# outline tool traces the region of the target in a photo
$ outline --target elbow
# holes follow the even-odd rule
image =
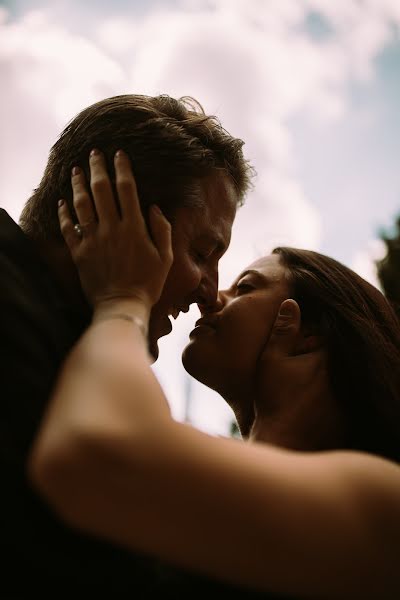
[[[85,432],[72,432],[61,434],[52,438],[46,437],[46,432],[41,432],[36,440],[30,452],[26,466],[26,476],[31,486],[61,519],[73,526],[80,528],[85,521],[87,510],[94,492],[93,478],[91,475],[96,472],[97,445],[93,436]]]
[[[93,425],[81,425],[67,428],[64,423],[64,429],[55,431],[45,425],[37,437],[29,455],[26,467],[28,480],[35,491],[66,524],[80,530],[98,535],[104,534],[104,524],[120,499],[121,489],[125,490],[127,479],[134,489],[132,509],[136,498],[139,503],[140,490],[145,489],[151,478],[152,470],[148,468],[154,461],[155,448],[154,437],[146,434],[141,430],[132,433],[128,436],[122,435],[119,428],[112,429]]]

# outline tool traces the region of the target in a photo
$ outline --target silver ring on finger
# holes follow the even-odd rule
[[[93,220],[86,223],[82,224],[80,224],[78,223],[74,225],[74,229],[76,233],[77,236],[81,239],[83,238],[85,234],[85,230],[92,225],[92,224],[96,222]]]

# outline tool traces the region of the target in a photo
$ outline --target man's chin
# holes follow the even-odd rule
[[[150,340],[149,342],[148,349],[154,363],[157,360],[159,355],[158,340]]]
[[[167,315],[160,317],[155,317],[150,320],[149,334],[149,338],[148,349],[155,362],[158,358],[159,354],[158,342],[161,338],[166,336],[170,334],[172,330],[172,325],[170,320]]]

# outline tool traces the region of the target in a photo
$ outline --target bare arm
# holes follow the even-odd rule
[[[400,475],[397,467],[377,458],[349,453],[303,454],[279,450],[268,446],[213,438],[171,419],[164,396],[151,370],[140,332],[128,322],[108,321],[92,326],[73,351],[65,366],[55,393],[50,411],[32,453],[30,473],[35,484],[62,517],[72,525],[130,547],[222,579],[282,593],[331,598],[395,598],[390,590],[400,589],[397,560],[400,543]]]
[[[163,393],[152,371],[143,335],[136,322],[106,317],[123,312],[147,321],[150,297],[156,295],[154,286],[143,295],[136,279],[128,284],[132,293],[121,298],[100,299],[93,323],[72,351],[62,370],[47,414],[32,450],[28,468],[33,483],[60,516],[72,525],[136,550],[150,553],[178,564],[224,580],[285,594],[315,598],[395,598],[399,596],[400,582],[397,566],[400,543],[400,472],[398,467],[378,458],[352,453],[305,454],[286,451],[268,446],[214,438],[173,420]],[[77,246],[76,251],[91,274],[94,267],[87,263],[85,246]],[[132,252],[132,260],[148,247],[138,244]],[[103,277],[105,256],[96,275]],[[85,288],[89,297],[95,293],[90,286]],[[140,258],[135,277],[144,263]],[[151,250],[148,259],[158,262]],[[68,222],[65,231],[73,236]]]

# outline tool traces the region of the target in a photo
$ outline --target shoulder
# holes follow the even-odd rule
[[[349,502],[354,502],[365,511],[365,514],[376,517],[371,522],[375,522],[380,532],[389,518],[392,527],[397,527],[397,532],[400,537],[400,465],[378,456],[359,452],[337,452],[326,458],[319,458],[322,467],[327,466],[332,480],[342,490],[346,490],[349,495]],[[392,518],[397,515],[397,519]]]
[[[382,457],[366,453],[353,451],[333,451],[335,452],[318,453],[309,458],[310,464],[314,463],[313,468],[316,473],[321,472],[325,479],[330,481],[334,485],[351,490],[362,498],[366,503],[372,500],[375,504],[379,497],[383,500],[392,501],[395,497],[400,509],[400,465]]]

